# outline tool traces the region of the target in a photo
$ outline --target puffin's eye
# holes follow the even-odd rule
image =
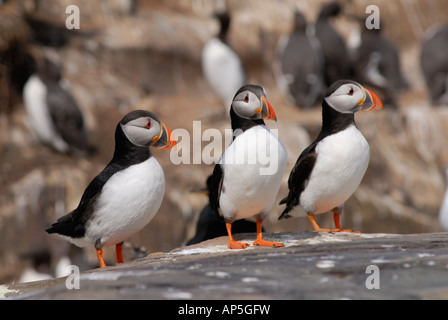
[[[248,94],[244,97],[243,101],[247,103],[249,102],[249,98]]]
[[[348,95],[353,95],[354,93],[354,91],[352,87],[348,93]]]
[[[145,128],[150,129],[151,127],[151,121],[147,121],[149,122],[145,125]]]

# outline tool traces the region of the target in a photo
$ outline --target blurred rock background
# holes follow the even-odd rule
[[[224,1],[192,0],[69,0],[18,0],[5,2],[0,9],[0,283],[18,281],[24,270],[32,265],[32,256],[47,254],[42,271],[54,276],[56,265],[61,257],[70,256],[71,262],[85,268],[93,267],[97,261],[93,249],[79,250],[57,237],[48,235],[43,231],[53,222],[76,207],[86,186],[113,156],[115,126],[125,113],[133,109],[142,108],[155,112],[171,130],[182,127],[193,134],[193,121],[200,119],[202,132],[208,128],[229,129],[231,124],[222,114],[220,103],[203,79],[200,60],[202,45],[219,31],[218,23],[210,17],[214,11],[227,7],[233,18],[229,33],[230,44],[242,59],[248,75],[248,82],[263,85],[279,119],[266,125],[277,129],[289,152],[289,161],[278,199],[286,194],[289,173],[301,151],[317,136],[321,125],[321,109],[302,110],[286,101],[277,87],[273,72],[276,45],[280,36],[288,33],[291,27],[294,7],[300,9],[309,21],[315,20],[323,0],[315,1],[232,0]],[[420,46],[425,32],[435,23],[448,23],[448,3],[444,0],[383,1],[374,3],[380,8],[385,35],[398,46],[404,74],[411,88],[397,97],[398,109],[386,108],[382,111],[356,114],[356,122],[371,146],[371,163],[360,187],[346,204],[342,223],[344,227],[370,233],[419,233],[440,231],[437,215],[446,189],[445,169],[448,165],[448,109],[443,105],[431,105],[419,65]],[[39,143],[25,123],[25,113],[20,88],[16,88],[11,79],[16,64],[24,64],[28,53],[37,58],[47,56],[61,64],[63,77],[85,115],[91,141],[99,150],[93,157],[83,158],[61,154]],[[182,245],[194,235],[196,222],[200,211],[208,201],[203,195],[190,192],[192,188],[204,186],[206,178],[213,171],[213,165],[199,164],[172,165],[168,152],[156,150],[155,155],[164,169],[167,182],[165,198],[159,212],[149,225],[127,242],[125,261],[145,252],[167,251]],[[275,205],[264,226],[267,231],[291,231],[312,230],[306,219],[277,220],[282,208]],[[80,10],[80,30],[65,29],[66,6],[76,4]],[[365,0],[341,1],[344,11],[367,17],[364,10],[372,2]],[[342,15],[332,22],[346,40],[357,26]],[[324,215],[317,217],[322,228],[331,225],[331,217]],[[115,264],[112,250],[105,258]],[[42,23],[52,25],[50,29],[39,29]]]

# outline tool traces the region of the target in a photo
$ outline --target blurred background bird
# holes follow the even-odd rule
[[[444,105],[448,104],[448,57],[445,53],[448,49],[448,25],[435,25],[428,30],[422,42],[422,45],[420,57],[420,65],[425,78],[431,101],[436,104]]]
[[[63,87],[61,73],[59,67],[53,62],[46,57],[40,63],[36,72],[32,74],[25,84],[23,90],[24,105],[28,116],[28,125],[31,131],[33,131],[41,142],[52,147],[57,151],[63,153],[82,153],[87,155],[92,153],[95,149],[90,144],[83,114],[73,96],[68,90]]]
[[[338,80],[351,78],[352,70],[351,63],[345,41],[337,29],[332,25],[332,19],[343,13],[340,2],[333,1],[322,5],[315,24],[315,30],[316,36],[319,40],[322,48],[324,59],[324,78],[326,86],[328,87]]]
[[[231,17],[228,11],[215,13],[214,16],[219,22],[220,28],[218,35],[208,40],[202,50],[202,68],[205,78],[215,94],[218,96],[225,108],[226,115],[227,115],[235,92],[246,82],[246,74],[241,60],[237,54],[230,46],[228,42],[228,33],[231,21]]]
[[[277,73],[277,80],[279,86],[291,101],[298,106],[304,108],[309,108],[314,107],[319,97],[323,93],[324,85],[323,81],[324,71],[324,59],[321,45],[315,34],[315,30],[312,24],[308,25],[305,16],[297,9],[294,13],[294,21],[291,33],[287,36],[281,37],[277,46],[277,56],[279,67]]]
[[[397,109],[397,96],[409,88],[409,84],[402,71],[402,64],[397,46],[384,35],[384,31],[385,25],[384,21],[379,29],[367,29],[365,26],[365,21],[363,17],[355,17],[354,19],[359,23],[361,31],[357,30],[358,35],[350,35],[359,38],[350,49],[352,53],[353,63],[354,78],[361,82],[374,88],[381,93],[384,104],[388,104]]]

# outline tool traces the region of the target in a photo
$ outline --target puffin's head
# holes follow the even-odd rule
[[[176,145],[176,142],[173,138],[170,130],[151,112],[144,110],[135,110],[126,114],[120,122],[120,125],[125,135],[129,141],[135,145],[143,147],[149,147],[153,146],[162,149],[170,149]]]
[[[238,90],[232,102],[231,107],[236,114],[241,117],[253,120],[264,119],[272,119],[275,121],[277,120],[276,115],[272,107],[266,98],[266,94],[264,88],[260,86],[254,85],[245,85]]]
[[[324,99],[330,107],[339,112],[344,113],[354,113],[361,110],[365,111],[378,110],[383,108],[381,100],[371,91],[365,88],[355,81],[347,80],[339,80],[332,84],[327,91]]]

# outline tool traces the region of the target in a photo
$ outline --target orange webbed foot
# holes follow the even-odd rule
[[[240,242],[233,240],[229,240],[228,247],[230,249],[244,249],[248,247],[249,245],[245,243]]]
[[[361,232],[359,231],[354,231],[350,229],[336,229],[331,232],[343,232],[354,233],[361,234]]]
[[[239,242],[234,240],[232,235],[231,230],[232,225],[231,222],[226,222],[226,228],[228,233],[229,239],[228,248],[231,249],[244,249],[248,247],[249,245],[245,243]]]
[[[261,239],[256,239],[258,240],[254,241],[253,245],[258,246],[265,246],[275,248],[280,247],[284,247],[284,244],[283,244],[279,242],[268,241]]]
[[[257,237],[253,244],[253,245],[260,246],[265,246],[275,248],[280,247],[284,247],[284,245],[283,244],[279,242],[267,241],[263,239],[262,234],[262,222],[261,220],[257,220],[256,224],[257,228]]]

